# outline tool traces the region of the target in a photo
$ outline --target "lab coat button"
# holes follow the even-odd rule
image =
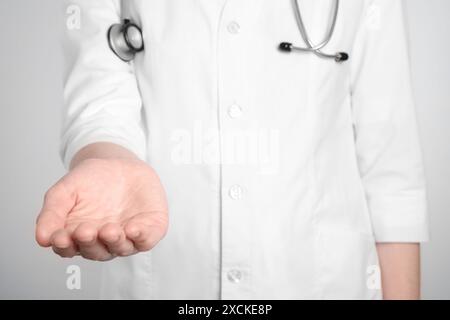
[[[230,106],[228,110],[228,114],[230,118],[235,119],[241,118],[243,114],[243,110],[242,107],[237,104],[234,104]]]
[[[235,185],[230,188],[229,193],[230,198],[234,200],[239,200],[243,198],[243,189],[242,187],[238,185]]]
[[[242,272],[238,270],[234,269],[232,270],[230,270],[227,275],[228,280],[233,283],[239,283],[241,281],[242,277]]]
[[[237,21],[233,21],[229,23],[227,28],[229,32],[229,33],[234,34],[238,34],[240,31],[240,27],[239,23],[235,22]]]

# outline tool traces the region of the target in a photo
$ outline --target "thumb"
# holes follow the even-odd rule
[[[36,228],[36,240],[40,246],[47,247],[51,246],[51,239],[53,234],[57,231],[64,228],[67,215],[75,205],[75,195],[70,193],[62,182],[59,182],[48,190],[44,198],[44,203],[37,219]]]

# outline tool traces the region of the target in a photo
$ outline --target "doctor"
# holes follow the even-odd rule
[[[65,99],[61,154],[69,172],[48,191],[37,224],[37,242],[64,257],[82,256],[87,259],[105,261],[102,290],[103,298],[162,299],[375,299],[416,299],[420,297],[419,244],[428,239],[425,181],[412,92],[401,0],[341,0],[332,38],[320,51],[329,54],[343,52],[350,59],[338,62],[314,52],[295,51],[295,46],[308,48],[320,43],[331,28],[334,0],[303,0],[298,2],[307,37],[299,31],[299,20],[291,0],[128,0],[63,0],[68,20],[63,39],[66,62],[64,95]],[[107,30],[126,17],[142,28],[145,49],[130,62],[121,61],[109,48]],[[288,39],[295,45],[284,44],[279,51],[278,45]]]

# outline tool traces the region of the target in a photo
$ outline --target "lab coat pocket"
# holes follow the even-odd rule
[[[329,228],[320,228],[317,235],[317,248],[318,262],[317,269],[319,290],[322,299],[329,299],[333,300],[338,299],[381,299],[381,279],[375,240],[373,236],[353,230],[337,230]]]

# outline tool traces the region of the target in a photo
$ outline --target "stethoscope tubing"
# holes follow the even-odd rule
[[[296,50],[304,51],[309,52],[314,52],[330,57],[328,56],[334,57],[334,55],[330,55],[319,52],[323,48],[331,41],[332,36],[334,33],[340,6],[340,0],[335,0],[333,7],[333,16],[327,32],[325,36],[323,41],[316,45],[314,45],[309,36],[306,28],[304,22],[298,2],[298,0],[292,0],[292,3],[297,23],[302,37],[307,46],[308,47],[295,47]]]
[[[334,58],[337,62],[342,58],[341,53],[331,54],[324,53],[321,49],[328,45],[331,40],[334,33],[337,22],[337,18],[339,13],[340,0],[335,0],[333,5],[333,9],[332,11],[333,15],[329,26],[326,34],[323,41],[315,45],[312,41],[309,36],[306,28],[304,22],[298,2],[298,0],[292,0],[292,4],[299,29],[301,35],[307,47],[292,46],[292,49],[307,52],[311,52],[322,58]]]

